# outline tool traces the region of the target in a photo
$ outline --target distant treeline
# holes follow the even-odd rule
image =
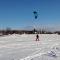
[[[32,31],[21,30],[0,30],[0,35],[4,35],[13,34],[25,34],[23,33],[28,34],[32,34],[34,32]]]
[[[60,34],[60,31],[51,32],[51,31],[39,30],[39,31],[35,29],[31,30],[15,30],[8,29],[4,30],[0,30],[0,37],[2,35],[15,34],[38,34],[36,33],[41,34],[57,34],[55,33]]]

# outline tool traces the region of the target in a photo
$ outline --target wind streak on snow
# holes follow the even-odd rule
[[[38,56],[40,56],[46,53],[38,53],[40,54],[31,55],[33,56],[28,56],[22,59],[19,60],[32,60],[32,58],[34,58]]]

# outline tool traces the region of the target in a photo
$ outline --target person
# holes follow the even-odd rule
[[[36,41],[39,41],[39,35],[37,33],[36,37]]]

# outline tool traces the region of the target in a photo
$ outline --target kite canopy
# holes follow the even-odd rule
[[[33,13],[36,20],[38,16],[38,15],[37,11],[33,11]]]

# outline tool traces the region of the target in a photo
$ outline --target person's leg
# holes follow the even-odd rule
[[[39,38],[37,38],[37,41],[39,41]]]
[[[38,40],[36,37],[36,42]]]

